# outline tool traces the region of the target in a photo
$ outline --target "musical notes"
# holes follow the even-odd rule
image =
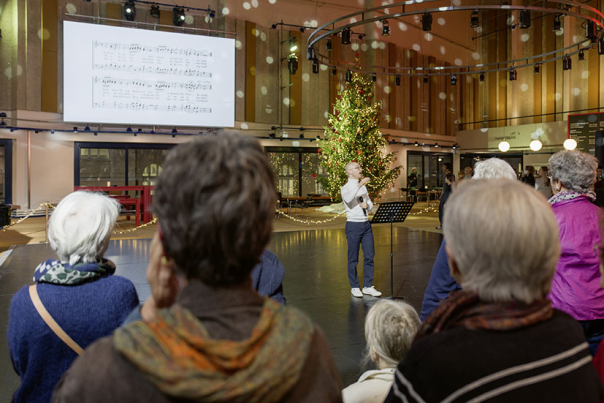
[[[212,85],[207,83],[190,81],[188,82],[176,82],[158,81],[138,79],[130,79],[118,78],[107,76],[103,77],[93,76],[93,82],[95,85],[100,84],[106,87],[111,86],[118,85],[121,87],[133,87],[151,89],[158,91],[173,89],[183,89],[188,91],[207,90],[212,90]]]
[[[161,54],[180,55],[198,57],[212,57],[212,52],[205,49],[199,50],[188,48],[179,48],[171,46],[150,46],[134,43],[130,44],[117,42],[106,42],[95,40],[92,44],[94,50],[101,49],[99,50],[106,49],[112,51],[127,51],[131,53],[136,53],[140,52],[149,53]]]
[[[164,67],[136,66],[131,64],[127,65],[116,63],[95,63],[93,66],[93,70],[104,70],[124,72],[135,73],[139,73],[158,74],[175,76],[196,77],[212,78],[213,74],[211,72],[207,72],[196,69],[183,69]]]
[[[150,104],[139,102],[104,102],[97,102],[93,103],[93,109],[114,109],[134,111],[149,111],[172,112],[184,112],[190,114],[205,114],[203,113],[212,114],[212,108],[208,107],[200,107],[187,104],[169,104],[165,105],[155,104]]]

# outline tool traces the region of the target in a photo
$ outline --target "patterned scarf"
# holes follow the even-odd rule
[[[514,301],[508,302],[487,302],[481,301],[477,294],[467,291],[452,292],[449,298],[443,301],[423,323],[416,336],[416,340],[427,335],[439,332],[456,327],[462,327],[473,330],[478,329],[501,331],[513,330],[524,327],[550,319],[554,313],[550,301],[546,299],[536,301],[528,305],[523,303]]]
[[[573,191],[566,191],[560,192],[551,197],[548,201],[550,205],[552,205],[560,201],[566,200],[570,200],[581,197],[587,197],[590,201],[594,202],[596,199],[596,195],[594,191],[589,191],[586,193],[580,193]]]
[[[117,330],[114,335],[114,348],[165,395],[176,398],[202,402],[276,402],[281,400],[297,382],[309,352],[314,330],[313,322],[304,314],[295,308],[285,307],[270,299],[266,299],[259,319],[248,340],[236,341],[211,339],[202,323],[188,310],[179,305],[160,311],[158,321],[148,323],[139,321]]]
[[[114,263],[106,259],[101,259],[101,262],[82,263],[78,263],[72,266],[66,263],[65,264],[53,259],[48,259],[37,266],[34,273],[33,281],[39,283],[49,283],[63,285],[77,285],[107,275],[111,275],[115,273],[116,267]]]

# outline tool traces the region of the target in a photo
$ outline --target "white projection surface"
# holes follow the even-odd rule
[[[69,122],[179,126],[234,127],[235,40],[231,39],[116,27],[64,21],[64,121]]]

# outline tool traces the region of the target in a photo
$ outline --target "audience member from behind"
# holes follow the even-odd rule
[[[436,229],[442,229],[442,225],[443,221],[445,207],[446,203],[452,192],[453,186],[455,182],[455,176],[452,172],[448,172],[445,176],[445,183],[443,187],[443,192],[440,198],[439,207],[439,218],[440,226]]]
[[[544,195],[548,200],[552,196],[552,192],[549,175],[550,175],[548,166],[541,166],[535,179],[535,189]]]
[[[57,253],[59,260],[49,259],[38,265],[33,276],[34,285],[24,287],[16,293],[11,302],[7,335],[13,367],[21,379],[21,385],[12,398],[14,402],[49,402],[54,388],[61,376],[70,366],[81,350],[100,338],[111,334],[138,304],[138,297],[133,284],[127,279],[113,275],[116,269],[113,263],[103,258],[119,213],[119,205],[115,200],[103,195],[81,191],[66,196],[58,205],[51,217],[48,226],[48,236],[51,248]],[[50,321],[54,320],[60,327],[55,331],[42,316],[44,309],[50,316]],[[73,348],[60,339],[57,332],[63,331],[73,341]]]
[[[395,374],[395,381],[386,402],[447,402],[485,401],[510,402],[596,402],[604,396],[604,388],[591,362],[591,356],[581,326],[567,314],[553,308],[547,297],[560,253],[556,220],[543,197],[534,189],[516,181],[501,179],[469,181],[460,185],[449,201],[444,229],[451,270],[463,290],[452,294],[422,324],[411,348]]]
[[[446,248],[446,235],[445,235],[433,266],[429,282],[425,292],[420,315],[422,322],[436,308],[441,301],[447,298],[452,291],[459,290],[460,286],[457,282],[451,275],[445,248]],[[516,180],[516,174],[512,168],[506,161],[496,158],[491,158],[476,163],[475,168],[474,179],[492,179],[503,178],[512,180]]]
[[[533,187],[535,186],[535,179],[534,174],[535,170],[533,166],[527,165],[529,166],[526,166],[521,177],[521,181]]]
[[[268,244],[271,235],[276,195],[271,167],[261,146],[253,139],[225,134],[218,136],[205,136],[177,146],[168,155],[157,183],[153,209],[159,224],[150,249],[151,256],[147,274],[153,294],[142,308],[143,321],[133,322],[91,346],[63,377],[55,390],[53,402],[113,402],[144,401],[150,403],[176,401],[213,402],[293,402],[306,401],[341,402],[341,381],[323,332],[302,312],[257,294],[253,288],[250,274]]]
[[[596,199],[593,190],[598,162],[592,155],[578,151],[560,151],[552,156],[549,161],[551,173],[551,185],[554,195],[549,201],[552,207],[560,229],[560,243],[562,251],[553,280],[551,293],[549,297],[554,307],[567,313],[580,322],[584,329],[592,354],[596,352],[598,346],[604,336],[604,291],[600,286],[599,260],[597,251],[593,246],[602,244],[599,229],[600,209],[591,202]]]
[[[394,372],[398,364],[409,350],[412,340],[420,325],[419,317],[415,310],[408,303],[389,300],[380,300],[373,305],[367,315],[365,322],[365,336],[367,343],[364,360],[367,363],[372,362],[378,369],[365,372],[356,383],[349,386],[342,391],[342,396],[345,403],[380,403],[384,401],[394,381]]]

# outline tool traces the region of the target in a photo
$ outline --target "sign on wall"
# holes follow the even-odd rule
[[[588,114],[584,114],[568,115],[568,137],[577,140],[577,150],[589,153],[595,156],[596,131],[604,131],[604,113],[592,113]]]

